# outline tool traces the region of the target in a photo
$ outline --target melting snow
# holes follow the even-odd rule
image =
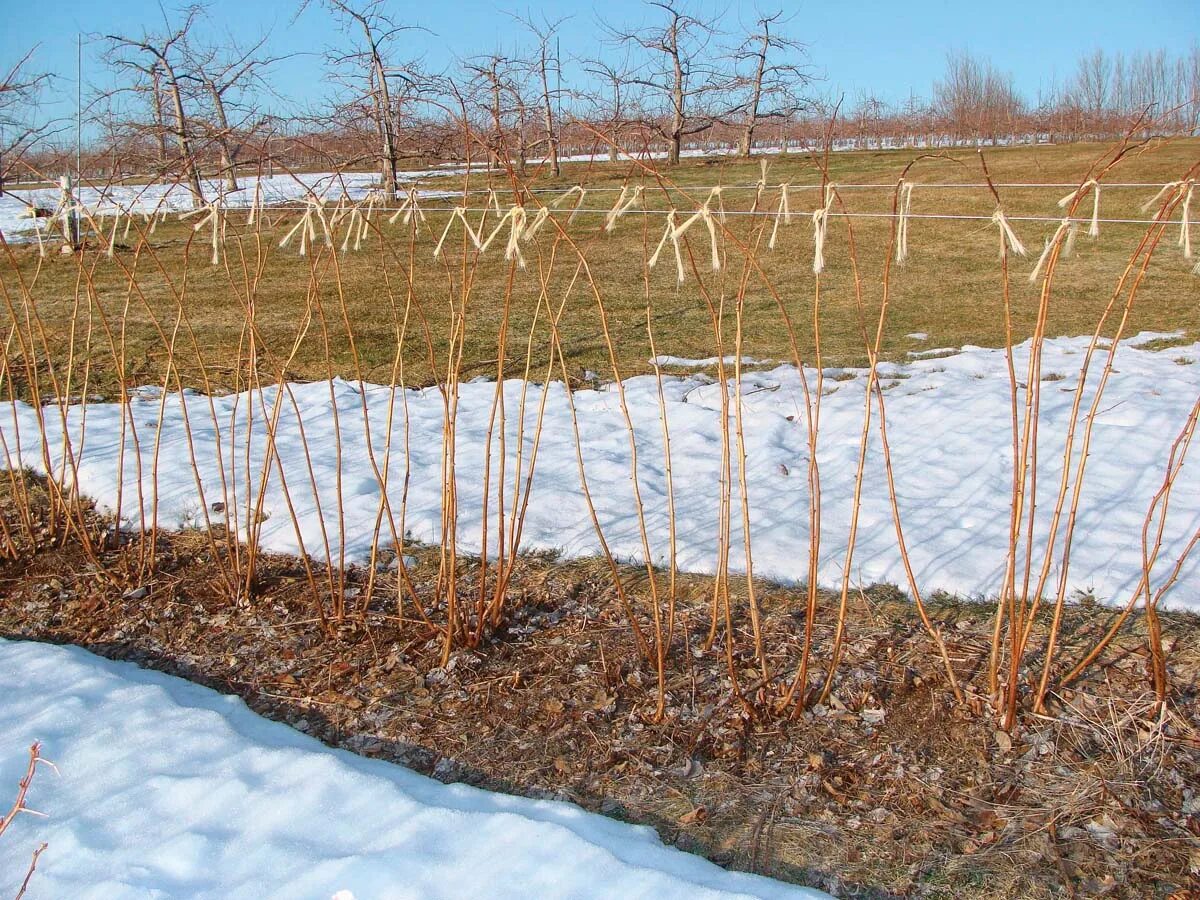
[[[260,538],[265,549],[324,557],[326,536],[333,559],[366,560],[373,545],[391,541],[375,467],[387,475],[387,501],[400,532],[430,544],[440,542],[443,399],[437,388],[412,391],[336,380],[212,398],[196,394],[138,395],[126,405],[87,405],[85,441],[79,445],[85,410],[71,406],[67,413],[80,490],[109,512],[117,509],[128,528],[156,516],[163,527],[202,526],[237,514],[236,526],[246,534],[246,484],[259,485],[264,455],[264,420],[279,399],[277,445],[299,526],[294,526],[274,463],[267,481]],[[1011,404],[1004,350],[966,347],[953,356],[881,365],[898,495],[919,586],[970,596],[995,595],[1005,568],[1011,479]],[[1200,343],[1157,352],[1138,348],[1123,344],[1096,420],[1066,586],[1114,603],[1125,603],[1141,576],[1141,530],[1148,503],[1160,485],[1170,448],[1200,388]],[[744,373],[741,388],[755,573],[791,583],[807,577],[808,456],[801,374],[792,366]],[[527,467],[543,390],[546,415],[521,547],[584,556],[600,550],[580,485],[570,411],[562,383],[539,385],[506,381],[506,504],[511,510],[521,395],[526,389],[522,460]],[[672,455],[679,567],[711,573],[716,564],[721,467],[721,389],[708,374],[663,377]],[[632,489],[628,435],[615,384],[573,393],[588,481],[607,542],[619,559],[644,557]],[[825,382],[819,452],[823,492],[822,583],[841,584],[862,421],[866,370],[847,368]],[[1062,450],[1087,339],[1061,338],[1046,342],[1042,385],[1037,561],[1060,479]],[[631,378],[623,384],[638,443],[638,477],[654,563],[666,564],[670,553],[662,428],[656,381],[653,375]],[[460,549],[480,550],[483,469],[495,383],[460,384],[456,445]],[[868,459],[852,581],[905,583],[876,435]],[[19,433],[22,463],[43,472],[37,411],[21,403],[0,405],[0,449],[15,455]],[[1200,493],[1184,475],[1172,496],[1160,568],[1177,558],[1200,523]],[[1200,553],[1186,563],[1166,605],[1200,607]],[[66,481],[60,408],[43,408],[52,467]],[[731,565],[745,568],[736,464]],[[489,539],[495,540],[500,425],[493,436]],[[1095,360],[1079,412],[1086,415],[1103,360]],[[1028,344],[1015,348],[1018,379],[1025,372]],[[120,460],[122,408],[126,418],[123,472]],[[301,423],[313,466],[310,477],[301,440]],[[191,462],[193,452],[204,494],[201,500]],[[393,416],[390,456],[386,431],[389,414]],[[248,438],[252,471],[243,471]],[[337,513],[339,486],[343,502],[341,530]],[[151,472],[158,441],[157,482]]]
[[[0,892],[15,893],[36,845],[49,842],[25,897],[111,900],[154,897],[379,900],[386,898],[718,898],[823,898],[826,894],[734,872],[661,844],[655,832],[594,815],[566,803],[521,799],[461,785],[443,785],[397,765],[334,750],[286,726],[259,718],[240,701],[180,679],[97,657],[77,648],[0,640],[0,786],[15,791],[34,739],[59,770],[39,769],[27,802],[47,818],[19,815],[0,841]]]

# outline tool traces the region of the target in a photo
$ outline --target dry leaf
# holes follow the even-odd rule
[[[683,825],[702,824],[708,819],[708,810],[702,805],[695,808],[678,819],[678,824]]]
[[[994,734],[994,737],[1000,753],[1005,754],[1010,752],[1013,745],[1011,737],[1007,732],[997,729]]]

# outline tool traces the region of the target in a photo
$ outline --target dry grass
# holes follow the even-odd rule
[[[415,306],[427,321],[435,362],[421,340],[409,339],[404,356],[409,384],[444,380],[454,311],[470,278],[469,327],[462,350],[464,375],[495,372],[498,331],[509,272],[500,239],[472,271],[458,263],[458,230],[445,260],[434,260],[431,252],[447,216],[434,213],[411,253],[404,225],[382,226],[385,243],[373,235],[360,253],[303,258],[275,245],[300,214],[289,213],[260,235],[248,233],[226,245],[228,268],[209,266],[206,234],[193,234],[190,223],[166,222],[140,247],[132,234],[115,261],[89,253],[83,280],[75,258],[39,258],[32,247],[12,248],[18,266],[0,266],[0,280],[11,298],[19,296],[18,274],[27,283],[47,330],[52,356],[63,351],[81,311],[103,312],[126,343],[130,381],[161,374],[165,354],[153,318],[167,329],[181,304],[201,343],[212,381],[233,387],[245,325],[244,305],[253,268],[259,240],[266,256],[253,293],[256,323],[268,350],[287,355],[310,295],[328,308],[328,338],[334,373],[355,376],[350,347],[336,304],[339,285],[365,378],[388,380],[411,270]],[[910,224],[912,251],[906,266],[893,268],[892,303],[882,346],[884,358],[902,358],[908,350],[969,344],[998,347],[1004,344],[995,226],[987,221],[913,220]],[[716,353],[709,313],[694,274],[681,287],[667,259],[647,276],[642,264],[661,236],[663,217],[627,214],[610,235],[602,233],[602,215],[580,213],[568,231],[586,253],[593,277],[602,290],[622,376],[648,371],[647,295],[659,353],[702,358]],[[834,219],[830,231],[821,313],[823,354],[831,365],[864,364],[863,324],[876,321],[879,272],[891,233],[888,219],[851,219],[865,283],[865,308],[857,309],[844,219]],[[1089,334],[1145,227],[1111,223],[1096,241],[1081,236],[1074,255],[1059,265],[1046,334]],[[777,250],[766,253],[762,219],[729,217],[730,235],[752,246],[761,241],[763,267],[796,323],[812,321],[812,227],[802,214],[781,231]],[[1172,246],[1157,254],[1131,318],[1130,333],[1142,330],[1200,332],[1200,312],[1189,267]],[[912,212],[991,215],[994,205],[986,189],[922,189],[921,184],[982,181],[974,152],[961,152],[957,163],[940,157],[917,162],[908,177],[917,183]],[[1077,183],[1102,146],[1072,145],[988,150],[995,181]],[[546,227],[526,252],[530,267],[514,274],[509,324],[513,334],[526,335],[538,301],[540,271],[551,299],[559,297],[576,272],[564,249],[552,260],[552,230]],[[578,282],[559,328],[569,371],[613,376],[595,304]],[[723,160],[690,162],[668,174],[698,204],[707,185],[726,184],[726,209],[748,209],[755,191],[733,189],[758,181],[758,164]],[[752,278],[744,302],[744,353],[761,358],[792,358],[774,299]],[[1107,180],[1159,183],[1176,178],[1200,154],[1200,139],[1148,146],[1122,163]],[[830,163],[833,182],[893,184],[913,151],[834,153]],[[571,164],[557,184],[534,176],[532,187],[612,187],[645,174],[633,164]],[[717,301],[737,295],[742,263],[730,248],[724,272],[707,272],[707,245],[698,228],[689,235],[706,291]],[[1066,189],[999,189],[1009,216],[1060,216],[1056,202]],[[789,157],[772,160],[762,206],[775,209],[778,183],[815,184],[820,179],[812,159]],[[1014,264],[1013,325],[1017,340],[1033,333],[1038,291],[1022,277],[1034,265],[1031,258]],[[329,376],[323,334],[314,327],[302,343],[287,374],[302,380]],[[1154,190],[1110,188],[1103,191],[1101,216],[1145,218],[1138,208]],[[844,191],[845,206],[856,213],[890,210],[891,188]],[[92,346],[93,388],[106,395],[115,389],[111,351]],[[1055,224],[1015,222],[1017,230],[1035,257]],[[177,359],[185,384],[201,382],[194,354],[183,350]],[[647,180],[648,206],[692,208],[684,199],[669,200]],[[792,188],[792,210],[812,210],[819,192]],[[548,335],[541,328],[535,341],[535,370],[549,362]],[[616,194],[592,191],[583,205],[607,209]],[[800,327],[797,342],[805,359],[813,352],[810,328]],[[430,186],[461,187],[462,177],[445,177]],[[525,359],[507,360],[511,374],[522,374]],[[239,214],[231,216],[230,235],[241,230]],[[923,343],[905,337],[915,331],[929,334]],[[134,271],[138,290],[131,295],[129,271]]]

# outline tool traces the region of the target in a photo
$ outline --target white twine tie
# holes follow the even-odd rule
[[[417,187],[413,186],[406,189],[405,197],[396,211],[388,220],[389,224],[393,224],[402,217],[404,224],[409,224],[415,216],[420,224],[426,223],[426,215],[419,205]],[[495,191],[491,191],[493,199]]]
[[[896,262],[902,264],[906,261],[908,254],[908,235],[909,215],[911,211],[912,194],[915,183],[902,181],[900,186],[899,205],[899,213],[897,222],[896,245]]]
[[[654,253],[648,261],[648,268],[655,268],[660,254],[668,240],[672,243],[677,265],[677,274],[680,284],[685,280],[685,270],[680,242],[686,233],[695,223],[700,222],[704,224],[709,236],[712,271],[720,271],[721,267],[720,249],[717,231],[717,224],[720,214],[714,214],[711,208],[711,203],[715,198],[719,203],[720,195],[719,189],[714,189],[698,210],[680,224],[676,224],[677,220],[676,210],[672,209],[668,214],[666,228]]]
[[[222,214],[222,206],[220,200],[214,200],[206,206],[197,208],[179,215],[180,220],[185,220],[193,216],[203,213],[203,217],[193,225],[193,231],[198,233],[207,226],[211,226],[211,265],[216,266],[220,261],[220,246],[223,241],[225,229],[224,224],[225,218]]]
[[[1043,270],[1055,245],[1066,238],[1066,242],[1062,256],[1068,256],[1073,246],[1072,236],[1075,230],[1069,217],[1064,219],[1060,223],[1052,237],[1046,241],[1043,251],[1029,277],[1030,283],[1036,283]]]
[[[1000,254],[1002,258],[1006,255],[1006,250],[1024,258],[1028,252],[1013,230],[1002,208],[998,207],[992,217],[992,222],[998,226],[1000,233]]]
[[[685,280],[685,269],[679,239],[682,231],[677,224],[677,214],[675,209],[671,209],[667,215],[666,226],[664,233],[652,255],[649,259],[647,265],[652,269],[656,266],[660,253],[668,241],[672,242],[677,268],[678,282],[682,284]]]
[[[791,226],[791,214],[789,200],[789,190],[790,182],[785,182],[780,185],[780,198],[771,235],[768,244],[768,249],[775,249],[777,237],[781,222],[786,226]]]
[[[1141,212],[1147,212],[1154,206],[1169,195],[1175,192],[1183,183],[1182,181],[1175,181],[1167,183],[1149,200],[1141,206]]]
[[[280,248],[287,247],[296,235],[300,235],[299,256],[306,256],[309,246],[317,240],[316,223],[320,223],[326,246],[333,247],[333,240],[328,221],[324,209],[326,202],[323,198],[310,198],[305,201],[306,207],[304,214],[279,243]]]
[[[814,247],[813,268],[814,274],[820,274],[825,266],[824,248],[829,215],[833,205],[835,185],[831,183],[826,185],[825,192],[825,202],[823,207],[814,211],[812,215]]]
[[[466,207],[459,206],[454,208],[448,220],[444,230],[433,252],[434,259],[441,257],[443,246],[455,221],[461,221],[466,234],[476,249],[480,249],[481,245],[480,236],[471,226],[466,216]]]
[[[520,248],[520,242],[524,234],[528,218],[524,206],[514,205],[505,213],[487,238],[479,247],[480,254],[484,253],[507,223],[509,227],[509,233],[505,251],[504,258],[510,261],[515,259],[519,268],[525,269],[525,259]]]
[[[1089,179],[1074,191],[1057,202],[1059,207],[1065,209],[1077,198],[1082,198],[1090,188],[1093,194],[1092,215],[1088,230],[1088,236],[1094,238],[1099,236],[1099,221],[1100,183],[1094,179]]]
[[[636,185],[631,188],[624,185],[614,205],[607,215],[605,222],[605,232],[612,232],[617,221],[633,207],[641,205],[643,197],[644,189],[642,185]]]
[[[557,209],[571,197],[577,194],[578,198],[574,204],[567,220],[567,224],[571,224],[574,220],[584,200],[587,191],[580,185],[575,185],[569,189],[552,202],[550,206]]]
[[[1190,260],[1192,256],[1192,251],[1190,231],[1190,207],[1195,187],[1195,180],[1187,180],[1186,185],[1186,191],[1181,206],[1181,220],[1178,244],[1182,249],[1184,258]]]

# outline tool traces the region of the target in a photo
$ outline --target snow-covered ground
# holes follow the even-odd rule
[[[352,200],[363,199],[379,182],[379,174],[374,172],[347,173],[277,174],[271,177],[239,176],[239,192],[225,194],[221,181],[205,180],[202,185],[205,196],[210,199],[222,199],[227,208],[245,208],[257,201],[270,205],[319,197],[330,199],[345,197]],[[192,198],[186,184],[111,185],[105,188],[83,187],[78,192],[79,202],[95,216],[111,215],[115,211],[150,214],[161,210],[182,211],[192,209]],[[16,190],[0,193],[0,233],[9,241],[30,239],[36,228],[45,226],[45,220],[27,218],[24,214],[30,204],[53,210],[57,208],[60,198],[59,189]],[[452,176],[454,170],[437,170],[403,171],[398,173],[401,183]],[[443,191],[421,191],[420,196],[445,196]]]
[[[265,455],[264,418],[279,405],[276,446],[299,527],[294,524],[275,462],[267,479],[259,541],[268,550],[326,557],[366,560],[374,544],[390,542],[376,469],[388,476],[387,501],[399,529],[418,541],[440,543],[443,399],[437,388],[404,391],[336,380],[215,398],[140,390],[128,405],[100,404],[67,408],[79,489],[110,513],[118,509],[127,528],[157,518],[170,529],[233,522],[245,534],[247,493],[257,494]],[[974,597],[996,594],[1003,573],[1008,542],[1012,420],[1004,350],[967,347],[957,354],[881,366],[898,494],[918,585]],[[1066,585],[1109,602],[1124,603],[1142,575],[1140,530],[1150,500],[1161,483],[1170,447],[1200,389],[1200,343],[1154,351],[1137,347],[1158,335],[1146,334],[1122,343],[1095,425]],[[755,573],[788,583],[806,578],[808,561],[807,438],[800,373],[790,365],[743,374],[742,398]],[[539,405],[549,392],[521,548],[555,550],[576,558],[601,552],[581,487],[567,395],[559,381],[546,387],[510,379],[504,386],[507,420],[505,505],[512,510],[521,392],[526,389],[522,463],[528,469]],[[706,371],[662,379],[672,455],[678,565],[686,571],[713,572],[717,557],[721,459],[720,388]],[[644,558],[633,493],[629,440],[615,384],[573,393],[587,478],[606,541],[618,559]],[[823,523],[820,581],[841,584],[861,430],[866,371],[836,368],[826,372],[819,449]],[[1060,478],[1061,456],[1086,338],[1049,340],[1044,351],[1037,535],[1044,540]],[[657,386],[653,375],[629,378],[623,386],[638,443],[638,476],[653,561],[664,565],[670,556],[668,502]],[[480,550],[483,467],[496,384],[476,381],[461,385],[456,419],[460,549]],[[877,437],[867,465],[852,582],[906,584],[893,526]],[[1200,523],[1200,494],[1189,464],[1172,497],[1159,571],[1177,558]],[[32,470],[44,470],[37,411],[21,403],[0,406],[0,444]],[[1189,559],[1165,605],[1200,607],[1200,553]],[[43,407],[53,470],[67,481],[59,406]],[[500,448],[499,424],[492,435],[490,540],[495,541]],[[731,565],[744,568],[737,470],[735,465]],[[1088,409],[1102,359],[1086,383],[1081,417]],[[1017,373],[1024,373],[1028,344],[1016,347]],[[121,457],[122,408],[125,412],[124,461]],[[373,463],[365,435],[372,434]]]
[[[20,815],[0,841],[0,895],[15,895],[36,845],[48,843],[25,897],[118,900],[126,898],[285,898],[289,900],[384,900],[388,898],[715,898],[720,897],[821,898],[829,895],[750,875],[728,872],[698,857],[664,846],[653,831],[590,814],[566,803],[522,799],[459,785],[444,785],[396,765],[331,749],[297,731],[255,715],[240,700],[157,672],[99,658],[78,648],[0,640],[0,790],[15,792],[33,741],[43,741],[42,755],[58,768],[40,767],[26,804],[46,816]]]
[[[701,368],[712,368],[717,366],[718,362],[731,367],[737,362],[738,357],[731,355],[720,357],[711,357],[696,359],[665,355],[660,355],[649,360],[651,365],[664,367]],[[745,366],[752,366],[769,365],[771,360],[761,360],[747,356],[741,356],[741,363]]]

